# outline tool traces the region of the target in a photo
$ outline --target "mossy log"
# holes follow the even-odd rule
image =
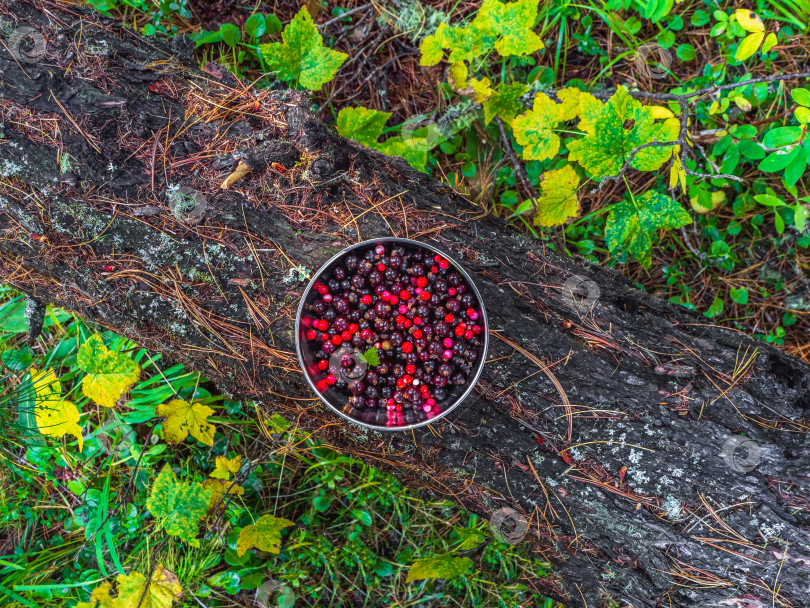
[[[0,0],[4,37],[23,25],[33,28],[18,48],[0,49],[2,139],[0,143],[0,272],[3,280],[40,301],[59,304],[205,374],[231,395],[256,401],[260,416],[279,410],[331,444],[487,516],[507,506],[531,521],[525,539],[555,564],[554,577],[533,583],[572,606],[699,607],[810,606],[810,368],[776,349],[634,289],[619,273],[557,256],[408,165],[345,140],[312,116],[306,94],[287,90],[255,90],[214,64],[197,70],[188,40],[149,40],[72,5]],[[362,239],[391,235],[422,239],[448,251],[471,271],[490,310],[490,358],[474,395],[446,419],[413,433],[381,434],[345,423],[314,399],[298,369],[291,326],[306,274],[343,247]],[[582,305],[567,292],[581,279],[593,295]],[[241,162],[250,171],[225,189],[220,186]]]

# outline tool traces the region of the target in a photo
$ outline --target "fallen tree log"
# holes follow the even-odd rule
[[[555,578],[544,590],[575,606],[703,606],[707,607],[810,606],[810,419],[810,368],[775,349],[634,289],[620,274],[552,254],[405,163],[345,141],[312,116],[303,92],[254,90],[216,66],[195,70],[187,40],[151,41],[67,3],[0,1],[5,30],[29,27],[0,52],[2,139],[0,143],[0,277],[38,300],[61,305],[207,375],[232,396],[255,400],[264,412],[281,411],[331,444],[394,472],[408,483],[451,495],[466,507],[488,516],[504,508],[516,509],[530,524],[525,538],[556,563]],[[479,285],[491,318],[490,356],[475,395],[443,421],[413,434],[381,434],[343,423],[311,396],[295,359],[292,326],[305,275],[341,248],[358,240],[393,235],[429,241],[465,263]],[[220,187],[238,167],[247,172],[227,188]],[[588,288],[584,303],[570,294],[576,285]]]

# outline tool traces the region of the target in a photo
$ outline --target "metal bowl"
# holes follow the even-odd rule
[[[300,365],[308,383],[321,400],[335,413],[349,421],[367,428],[384,431],[399,431],[417,428],[436,421],[445,416],[463,402],[473,389],[481,374],[486,358],[488,346],[488,322],[482,298],[475,284],[464,268],[444,252],[433,246],[410,239],[396,238],[380,238],[361,242],[344,249],[329,260],[315,273],[302,295],[297,312],[295,326],[296,349]],[[462,385],[447,384],[448,397],[434,405],[432,411],[427,413],[417,409],[407,410],[403,414],[406,424],[392,426],[388,422],[387,410],[383,407],[358,409],[351,405],[348,392],[328,385],[317,377],[324,374],[317,367],[315,353],[306,337],[306,331],[311,328],[315,318],[307,309],[319,296],[314,286],[324,275],[329,274],[351,251],[361,254],[381,243],[386,246],[400,243],[409,249],[420,248],[433,255],[439,254],[461,275],[476,299],[481,314],[477,322],[482,328],[476,361],[467,382]],[[343,345],[335,352],[340,354],[338,359],[346,354],[359,355],[361,351],[350,345]],[[363,366],[358,364],[350,374],[350,378],[363,377],[352,375]],[[333,366],[334,353],[330,358],[330,372]],[[358,373],[365,374],[364,368]]]

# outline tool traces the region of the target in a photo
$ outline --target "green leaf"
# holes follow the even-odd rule
[[[692,44],[685,43],[680,45],[679,45],[676,51],[676,54],[678,58],[684,61],[693,61],[695,58],[695,50]]]
[[[316,510],[322,513],[328,511],[333,501],[332,497],[324,496],[316,496],[313,501],[313,505]]]
[[[336,129],[341,136],[355,140],[362,144],[375,149],[379,146],[378,141],[384,130],[386,123],[392,114],[362,107],[347,107],[340,110],[338,115]]]
[[[232,24],[222,24],[220,27],[220,33],[224,42],[230,47],[234,47],[241,41],[241,34],[239,28]]]
[[[805,148],[800,147],[796,149],[797,155],[785,169],[783,178],[788,188],[793,187],[802,176],[804,173],[807,165]]]
[[[718,316],[723,313],[724,307],[724,303],[722,299],[718,296],[716,296],[711,306],[703,313],[706,317],[710,318],[714,318]]]
[[[690,20],[692,26],[697,27],[701,27],[708,24],[710,21],[710,17],[708,13],[704,10],[698,9],[693,14]]]
[[[176,444],[183,442],[189,435],[212,448],[215,431],[215,425],[208,423],[208,417],[215,413],[212,408],[196,402],[191,404],[183,400],[175,399],[168,403],[157,405],[156,414],[166,418],[162,428],[167,443]]]
[[[264,15],[260,13],[257,13],[250,16],[246,21],[244,26],[246,34],[251,38],[257,39],[264,35],[266,31],[266,20]]]
[[[200,543],[196,538],[199,532],[199,522],[207,513],[211,490],[196,482],[184,482],[180,481],[167,463],[153,484],[147,502],[147,506],[151,514],[156,518],[160,520],[167,533],[177,537],[195,547],[199,547]]]
[[[779,148],[793,143],[799,140],[802,134],[802,127],[777,127],[769,131],[765,134],[762,142],[765,147],[770,148]]]
[[[661,122],[655,123],[651,108],[642,106],[639,101],[632,99],[625,87],[620,87],[607,103],[600,110],[595,120],[581,121],[579,127],[587,132],[586,136],[569,144],[569,160],[578,162],[596,179],[617,174],[634,149],[653,140],[660,142],[669,142],[677,139],[679,126],[677,118],[669,118]],[[639,150],[634,156],[630,166],[639,171],[652,171],[661,167],[672,155],[673,146],[661,147],[654,146]]]
[[[537,201],[537,213],[534,219],[534,224],[546,227],[564,224],[567,219],[578,215],[579,205],[577,195],[580,179],[571,165],[566,165],[559,169],[543,173],[540,196]]]
[[[738,288],[732,287],[730,290],[730,296],[733,301],[741,305],[746,305],[748,302],[748,290],[744,287]]]
[[[375,367],[379,365],[380,363],[379,353],[376,347],[372,347],[368,349],[359,357],[370,366]]]
[[[798,155],[800,148],[798,147],[791,151],[781,150],[770,154],[763,160],[758,165],[759,170],[766,172],[777,172],[782,170],[790,164]]]
[[[546,95],[542,93],[536,93],[532,110],[515,118],[511,124],[516,140],[523,148],[522,157],[527,160],[543,160],[556,156],[560,146],[560,139],[554,130],[561,121],[563,106],[554,102]]]
[[[798,232],[803,232],[805,228],[808,214],[807,208],[800,203],[795,203],[797,204],[793,207],[794,213],[794,224]]]
[[[286,528],[295,525],[295,522],[284,518],[277,518],[271,515],[264,515],[257,520],[255,524],[244,527],[240,532],[237,543],[237,554],[240,556],[244,555],[249,549],[254,548],[267,552],[276,554],[280,554],[281,536],[281,531]]]
[[[605,227],[605,238],[609,248],[613,251],[623,248],[647,268],[651,266],[652,235],[660,229],[671,229],[683,226],[691,222],[691,216],[675,201],[669,196],[651,190],[635,198],[631,196],[611,206]]]
[[[347,58],[346,54],[323,47],[323,40],[306,8],[302,8],[282,33],[283,43],[270,43],[261,45],[260,50],[269,69],[277,73],[278,78],[284,81],[296,80],[302,87],[315,91],[320,90],[325,83],[330,81]]]
[[[82,344],[78,352],[77,361],[78,367],[86,374],[82,382],[82,390],[85,395],[99,405],[110,408],[114,407],[118,399],[133,385],[139,380],[141,372],[140,366],[125,354],[109,350],[104,344],[100,334],[94,334]]]
[[[669,49],[675,42],[676,36],[674,32],[669,30],[664,30],[658,35],[657,40],[658,44],[665,49]]]
[[[406,583],[418,580],[433,579],[447,579],[466,574],[471,568],[473,564],[471,559],[467,557],[456,557],[451,554],[445,554],[440,556],[418,559],[409,567]]]
[[[197,48],[205,44],[211,44],[223,41],[222,34],[220,31],[207,31],[203,30],[201,31],[192,33],[187,36],[195,42]]]
[[[783,200],[772,194],[762,194],[754,196],[754,199],[761,204],[770,207],[780,207],[785,206],[785,202]]]
[[[524,106],[521,97],[528,91],[528,87],[524,84],[519,82],[514,82],[507,85],[501,83],[498,87],[497,93],[491,96],[483,102],[485,124],[489,124],[496,116],[500,117],[504,123],[510,124],[514,119],[522,110]]]
[[[25,315],[26,302],[23,297],[19,297],[4,304],[0,310],[0,331],[7,333],[24,333],[28,331],[28,322]]]
[[[266,33],[271,34],[281,33],[283,29],[283,25],[280,19],[274,14],[267,14],[265,18],[266,26],[267,30]]]
[[[735,61],[743,61],[756,53],[762,43],[765,36],[764,32],[758,32],[749,35],[740,43],[735,53]]]

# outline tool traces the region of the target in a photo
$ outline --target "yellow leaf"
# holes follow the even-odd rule
[[[743,61],[756,53],[765,36],[763,32],[749,34],[739,45],[735,53],[735,60],[739,61]]]
[[[566,165],[559,169],[545,172],[541,184],[541,191],[537,201],[536,215],[533,224],[547,227],[564,224],[567,219],[578,215],[579,205],[577,195],[580,179],[571,165]]]
[[[679,181],[683,191],[686,191],[686,174],[684,169],[677,154],[679,150],[678,145],[673,152],[674,160],[670,169],[670,179],[669,186],[671,189],[675,187]]]
[[[762,20],[757,14],[747,9],[737,9],[735,14],[740,25],[748,32],[757,33],[763,32],[765,28]]]
[[[769,33],[766,37],[761,50],[762,53],[767,53],[776,45],[778,41],[776,35],[773,33]]]
[[[109,350],[104,344],[99,334],[93,334],[80,348],[77,357],[78,367],[87,374],[82,383],[82,390],[85,395],[99,405],[110,408],[114,407],[118,399],[134,384],[139,380],[141,371],[140,366],[127,355]]]
[[[83,451],[83,440],[81,428],[78,423],[80,416],[78,408],[71,402],[63,400],[61,396],[61,385],[51,368],[38,372],[32,366],[31,371],[32,383],[36,394],[35,415],[37,426],[43,435],[58,437],[62,437],[67,434],[75,436],[79,446],[79,450]]]
[[[805,124],[810,123],[810,109],[803,107],[797,107],[795,111],[795,116],[800,123]]]
[[[208,417],[214,413],[213,409],[199,403],[190,404],[183,400],[175,399],[166,404],[158,405],[157,414],[167,418],[163,425],[164,436],[167,442],[171,444],[181,443],[190,435],[212,448],[215,431],[215,426],[207,422]]]
[[[740,96],[734,98],[734,102],[736,106],[744,112],[747,112],[751,110],[753,106],[745,97]]]
[[[704,214],[715,209],[719,206],[726,200],[726,194],[722,191],[716,191],[711,193],[711,208],[707,208],[700,203],[697,195],[690,198],[690,202],[694,210],[699,213]]]
[[[223,500],[226,495],[235,495],[240,496],[244,495],[244,488],[232,481],[210,478],[203,483],[203,488],[210,489],[211,493],[208,503],[208,513],[218,507],[223,507],[227,498]]]
[[[654,119],[663,119],[670,118],[674,117],[674,113],[668,108],[663,106],[648,106],[652,114]]]
[[[470,79],[469,84],[476,102],[482,103],[488,99],[494,92],[491,86],[491,81],[486,77],[481,80],[475,79]]]
[[[231,479],[231,475],[237,474],[241,468],[242,458],[240,455],[230,459],[224,456],[217,456],[215,470],[210,474],[210,478],[226,480]]]
[[[132,572],[128,575],[119,575],[116,579],[118,583],[118,597],[114,606],[120,608],[171,608],[174,602],[180,599],[182,595],[182,589],[177,576],[162,565],[158,565],[155,569],[148,584],[145,576],[137,572]]]
[[[249,549],[254,548],[271,553],[280,554],[281,530],[287,527],[294,526],[295,522],[282,518],[277,518],[270,515],[266,515],[259,518],[254,525],[247,526],[241,530],[237,542],[237,552],[239,556],[244,555]]]
[[[452,63],[448,70],[448,81],[452,88],[457,91],[461,91],[466,87],[468,76],[468,68],[464,62],[459,61],[459,62]]]

